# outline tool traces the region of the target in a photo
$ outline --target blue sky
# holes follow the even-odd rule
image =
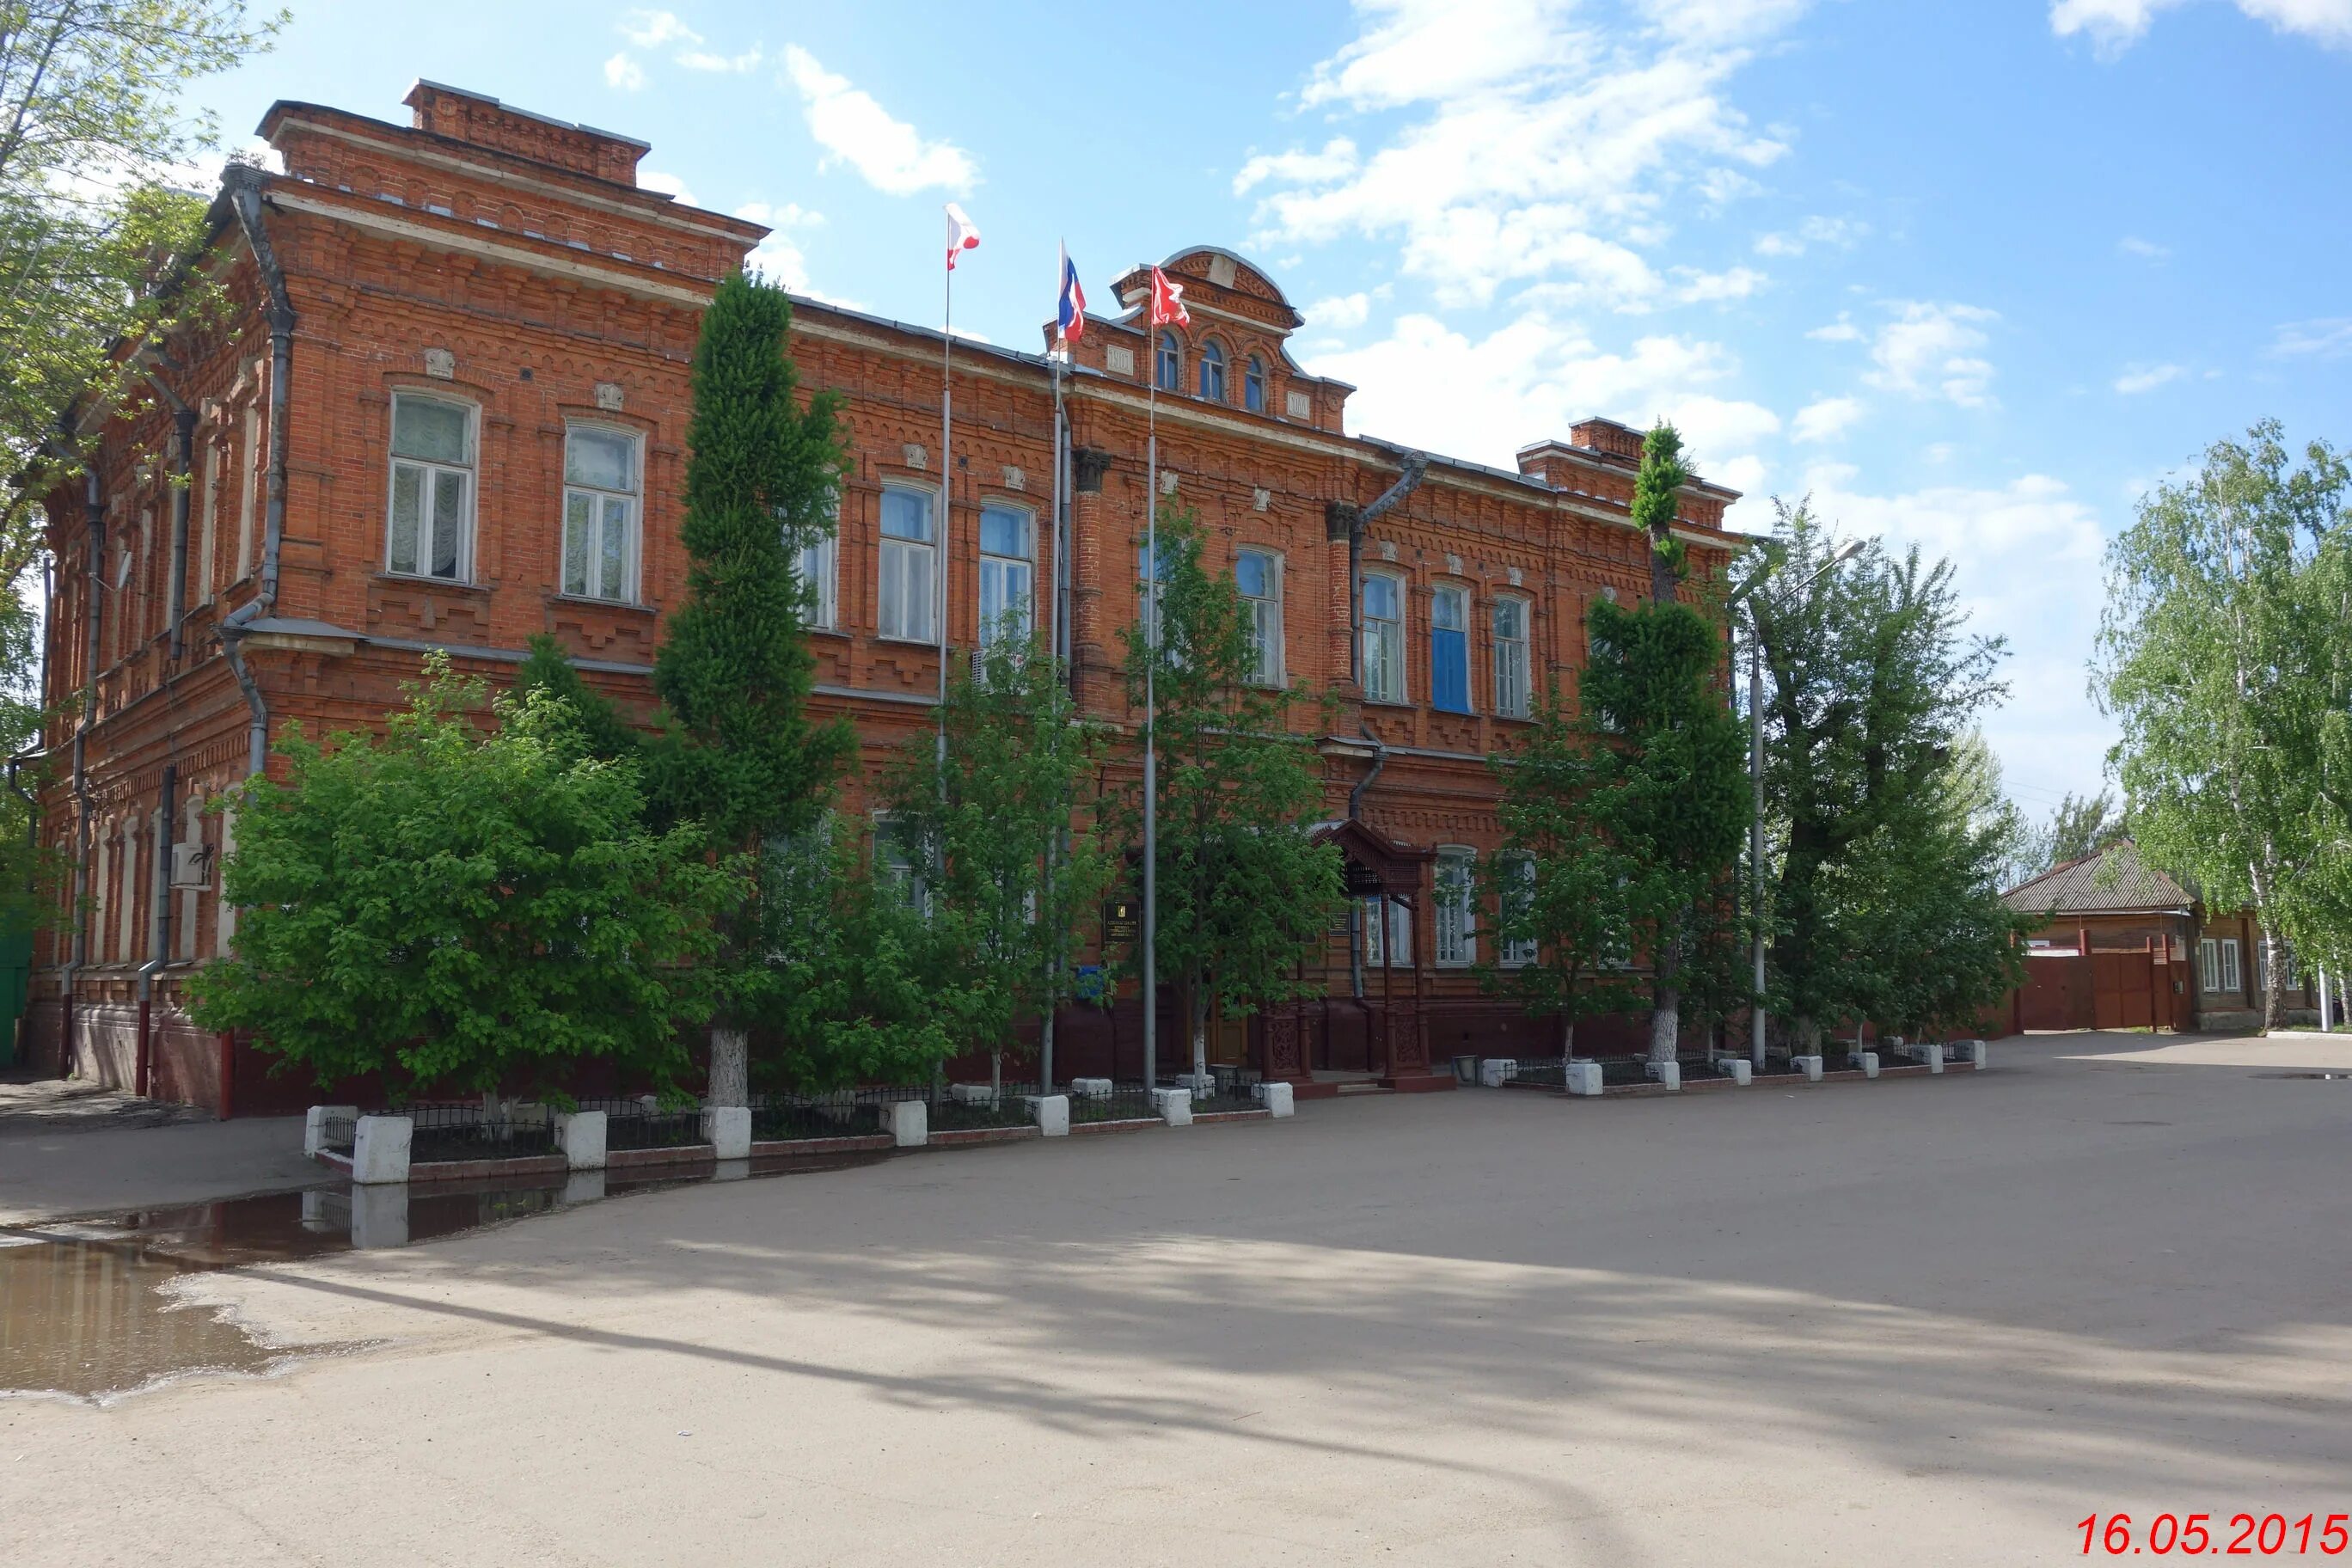
[[[681,3],[675,8],[415,0],[402,6],[299,2],[278,50],[199,89],[235,142],[282,96],[397,119],[408,82],[422,75],[651,141],[646,169],[700,204],[779,226],[763,259],[795,286],[911,321],[939,319],[940,202],[961,200],[985,240],[958,273],[958,326],[1027,348],[1051,308],[1055,244],[1066,237],[1099,307],[1124,266],[1206,240],[1258,258],[1311,318],[1293,346],[1312,368],[1358,383],[1351,428],[1496,464],[1586,414],[1681,424],[1706,473],[1750,492],[1737,518],[1760,527],[1771,495],[1805,495],[1840,527],[1952,557],[1979,626],[2010,638],[2014,697],[1987,726],[2016,796],[2033,813],[2098,782],[2109,731],[2084,692],[2105,545],[2145,488],[2260,416],[2282,417],[2293,437],[2352,441],[2352,0],[1291,0],[1111,11],[1072,5]]]

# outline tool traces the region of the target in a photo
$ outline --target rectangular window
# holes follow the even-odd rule
[[[1435,863],[1435,898],[1434,904],[1435,964],[1444,967],[1465,967],[1474,963],[1475,908],[1474,891],[1475,851],[1463,847],[1440,847]]]
[[[814,629],[837,630],[837,537],[830,534],[803,544],[798,553],[797,571],[810,590],[808,625]]]
[[[1171,567],[1172,557],[1163,552],[1158,565],[1158,588],[1155,592],[1151,585],[1153,573],[1149,546],[1138,546],[1136,574],[1139,624],[1149,646],[1157,642],[1157,636],[1154,618],[1159,599],[1164,593]]]
[[[2203,989],[2208,993],[2219,994],[2238,993],[2242,986],[2242,976],[2239,942],[2234,939],[2205,939],[2200,941],[2200,966]]]
[[[204,443],[201,476],[201,510],[194,576],[193,605],[208,603],[214,596],[214,560],[217,539],[218,488],[220,443],[209,437]]]
[[[1609,639],[1588,626],[1588,655],[1586,668],[1587,677],[1595,667],[1610,660],[1614,655]],[[1594,720],[1601,730],[1614,733],[1619,728],[1616,717],[1597,704],[1592,704]],[[1580,687],[1580,703],[1584,702],[1584,692]]]
[[[1237,587],[1248,612],[1256,662],[1249,679],[1256,684],[1276,688],[1283,684],[1284,673],[1279,558],[1266,552],[1244,549],[1236,555],[1235,576]]]
[[[261,418],[257,405],[250,405],[245,410],[243,425],[244,457],[241,466],[243,480],[240,500],[236,577],[240,580],[252,571],[255,526],[259,493],[266,479],[261,443]]]
[[[910,825],[885,813],[875,817],[875,862],[879,879],[896,890],[905,906],[920,912],[929,913],[928,859],[919,833]]]
[[[392,573],[463,582],[469,575],[473,492],[473,420],[468,405],[407,394],[394,395],[387,567]]]
[[[1441,710],[1461,713],[1471,712],[1467,659],[1468,589],[1455,584],[1440,584],[1433,595],[1431,642],[1431,687],[1433,706]]]
[[[1508,852],[1497,858],[1502,873],[1501,887],[1502,913],[1506,921],[1525,919],[1534,907],[1536,885],[1536,864],[1532,856],[1520,852]],[[1501,943],[1497,961],[1505,967],[1521,967],[1535,962],[1538,955],[1538,942],[1531,937],[1517,936]]]
[[[236,813],[231,808],[224,811],[221,817],[220,855],[223,869],[216,872],[221,895],[217,900],[215,925],[215,952],[223,957],[231,954],[236,924],[237,910],[226,897],[226,864],[236,849],[235,826]]]
[[[1493,612],[1495,710],[1500,717],[1527,719],[1530,710],[1528,601],[1501,596],[1495,601]]]
[[[1362,587],[1362,645],[1361,655],[1364,696],[1370,700],[1401,703],[1406,700],[1403,666],[1402,588],[1400,580],[1381,574],[1366,574]]]
[[[879,636],[898,640],[929,642],[937,639],[933,498],[929,492],[889,485],[881,493],[880,531]]]
[[[982,507],[980,519],[979,644],[983,650],[992,647],[1000,637],[1010,637],[1016,648],[1027,642],[1034,608],[1034,521],[1028,511],[992,503]]]
[[[1362,926],[1365,962],[1375,968],[1386,965],[1401,968],[1412,967],[1412,907],[1393,900],[1388,900],[1388,929],[1384,939],[1381,925],[1380,911],[1382,900],[1376,897],[1362,900]]]
[[[632,599],[639,488],[638,441],[634,434],[614,428],[576,426],[567,428],[566,444],[562,592],[571,596],[625,602]]]

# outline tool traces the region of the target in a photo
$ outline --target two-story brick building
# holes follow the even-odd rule
[[[71,861],[84,917],[42,944],[27,1033],[37,1057],[169,1097],[246,1110],[302,1099],[244,1044],[203,1036],[183,1012],[184,978],[234,941],[216,869],[236,823],[205,808],[256,768],[289,721],[312,733],[377,725],[430,649],[495,679],[511,672],[531,634],[553,634],[592,679],[644,713],[661,617],[684,590],[678,528],[690,363],[703,302],[765,232],[637,184],[644,143],[419,82],[404,126],[308,103],[278,102],[261,124],[286,173],[232,165],[213,211],[208,267],[233,303],[220,326],[136,352],[154,396],[107,427],[87,489],[48,500],[58,589],[48,626],[46,841]],[[1192,327],[1150,339],[1137,314],[1143,268],[1114,286],[1127,315],[1093,319],[1063,377],[1066,462],[1057,462],[1053,364],[1044,354],[956,344],[953,452],[940,452],[940,334],[801,300],[789,346],[806,385],[842,392],[854,458],[835,539],[803,562],[819,584],[818,703],[853,717],[869,765],[931,722],[940,641],[969,648],[989,611],[1022,605],[1069,655],[1077,696],[1094,716],[1133,727],[1117,668],[1134,614],[1147,502],[1145,377],[1156,377],[1160,489],[1206,524],[1213,557],[1255,602],[1266,679],[1335,692],[1337,718],[1316,720],[1332,821],[1363,888],[1397,894],[1391,914],[1331,940],[1327,1000],[1219,1033],[1218,1054],[1300,1080],[1318,1068],[1420,1077],[1433,1054],[1550,1038],[1549,1026],[1481,992],[1471,971],[1491,923],[1454,874],[1496,847],[1490,753],[1507,750],[1549,682],[1573,688],[1590,601],[1646,592],[1647,543],[1628,520],[1640,436],[1601,418],[1523,449],[1517,472],[1429,455],[1347,432],[1348,385],[1304,371],[1286,346],[1302,318],[1264,272],[1227,250],[1194,246],[1162,263],[1187,284]],[[1063,1070],[1137,1070],[1140,1001],[1064,1027]],[[1699,574],[1719,573],[1737,542],[1722,526],[1732,491],[1694,480],[1679,524]]]

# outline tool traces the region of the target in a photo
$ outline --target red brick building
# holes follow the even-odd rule
[[[644,712],[661,616],[683,591],[679,504],[691,360],[702,303],[765,232],[636,184],[644,143],[419,82],[404,126],[308,103],[278,102],[261,124],[287,173],[232,167],[213,209],[209,267],[234,303],[225,325],[142,353],[155,396],[108,429],[88,492],[49,498],[58,592],[48,626],[49,784],[41,832],[72,863],[88,916],[38,952],[28,1033],[36,1057],[164,1096],[247,1110],[305,1099],[246,1046],[202,1035],[182,1011],[184,978],[234,938],[216,869],[235,820],[203,808],[264,763],[267,742],[296,720],[310,733],[376,725],[429,649],[498,679],[541,631],[560,638],[590,678]],[[1517,472],[1431,456],[1347,431],[1348,385],[1307,374],[1286,346],[1301,319],[1272,279],[1227,250],[1194,246],[1163,263],[1187,283],[1192,326],[1152,343],[1133,314],[1140,270],[1115,286],[1129,315],[1093,320],[1066,375],[1067,522],[1057,520],[1053,374],[1043,355],[958,343],[953,454],[941,454],[940,334],[803,300],[789,345],[807,385],[843,392],[856,466],[841,500],[838,539],[806,563],[823,584],[818,702],[854,716],[869,765],[931,721],[940,606],[950,644],[969,647],[989,604],[1022,603],[1070,654],[1080,700],[1106,721],[1132,724],[1117,671],[1146,518],[1145,376],[1157,374],[1161,490],[1203,519],[1213,555],[1257,602],[1267,679],[1335,690],[1340,716],[1314,738],[1349,854],[1424,916],[1367,924],[1365,965],[1334,935],[1328,1001],[1220,1032],[1218,1055],[1296,1079],[1318,1067],[1415,1076],[1433,1056],[1551,1037],[1474,981],[1489,913],[1434,896],[1439,875],[1496,846],[1489,766],[1549,681],[1573,689],[1590,601],[1645,592],[1647,544],[1628,519],[1640,435],[1601,418],[1523,449]],[[1139,1002],[1063,1029],[1062,1070],[1137,1070]],[[1733,491],[1694,480],[1680,510],[1696,574],[1719,573],[1735,543],[1722,525]]]

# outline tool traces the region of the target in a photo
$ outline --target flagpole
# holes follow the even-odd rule
[[[938,560],[940,568],[934,592],[939,663],[936,753],[942,806],[946,799],[949,588],[954,467],[951,449],[952,391],[951,382],[953,250],[948,253],[943,289],[941,496]]]
[[[1147,533],[1144,593],[1148,603],[1143,775],[1143,808],[1144,823],[1142,943],[1143,947],[1144,1079],[1148,1093],[1157,1089],[1156,858],[1156,668],[1160,655],[1161,610],[1156,535],[1157,482],[1156,436],[1157,332],[1149,304],[1146,309],[1147,447]]]

